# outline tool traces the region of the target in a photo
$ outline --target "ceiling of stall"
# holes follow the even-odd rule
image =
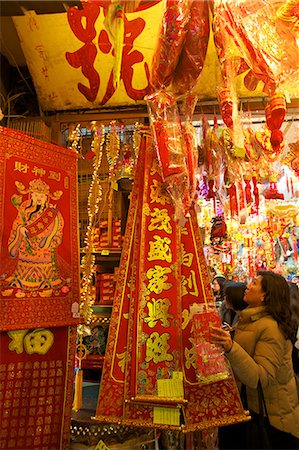
[[[8,63],[1,68],[1,78],[7,67],[14,68],[15,72],[22,73],[24,68],[32,78],[37,95],[40,111],[51,111],[90,110],[102,107],[135,106],[142,103],[148,83],[148,71],[159,35],[164,5],[162,1],[151,7],[137,13],[128,14],[127,25],[131,33],[136,32],[136,39],[124,47],[131,62],[125,69],[120,87],[116,91],[111,84],[111,75],[113,67],[113,56],[111,48],[106,51],[101,45],[103,38],[108,38],[105,34],[104,15],[101,6],[90,29],[92,35],[88,42],[78,31],[78,21],[85,20],[94,20],[95,6],[91,7],[91,14],[80,17],[82,6],[81,1],[0,1],[0,52]],[[220,79],[220,70],[213,40],[210,39],[207,57],[196,90],[200,100],[205,101],[217,99],[217,85]],[[239,98],[265,98],[260,83],[254,91],[250,91],[244,87],[243,79],[240,75],[237,80]],[[68,12],[75,5],[77,13],[77,30]],[[138,34],[136,30],[140,24],[137,18],[142,18],[144,27]],[[298,95],[291,92],[290,99],[298,98]],[[85,54],[83,47],[89,49]],[[4,83],[1,79],[1,90]]]

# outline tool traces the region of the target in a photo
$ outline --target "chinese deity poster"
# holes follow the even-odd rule
[[[0,308],[1,312],[0,327],[1,352],[0,357],[0,436],[2,449],[68,449],[73,387],[76,334],[76,325],[79,321],[79,259],[77,199],[77,155],[71,151],[30,137],[20,132],[0,127]]]
[[[1,254],[0,259],[0,299],[1,313],[0,326],[2,330],[8,329],[27,328],[33,326],[54,326],[77,323],[76,305],[79,301],[79,258],[77,204],[77,187],[76,172],[77,156],[71,151],[27,136],[17,131],[1,128],[0,158],[0,212],[1,216],[0,233]]]

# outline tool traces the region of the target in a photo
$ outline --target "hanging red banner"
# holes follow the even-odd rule
[[[19,330],[0,333],[1,347],[0,376],[0,392],[1,396],[0,409],[0,429],[1,449],[9,449],[35,450],[68,449],[72,402],[73,382],[73,367],[69,362],[74,360],[74,354],[76,334],[76,327],[58,327],[48,329],[44,328]]]
[[[195,214],[191,207],[191,215],[182,227],[174,219],[174,206],[162,180],[160,167],[150,134],[146,131],[141,140],[138,164],[133,189],[111,321],[96,415],[98,421],[145,427],[182,429],[189,431],[233,423],[248,419],[242,407],[235,381],[230,372],[225,379],[207,384],[199,383],[197,376],[197,355],[192,330],[193,308],[199,305],[206,307],[214,303],[213,296]]]

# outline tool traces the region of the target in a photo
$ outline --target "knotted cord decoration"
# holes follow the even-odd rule
[[[78,124],[74,130],[71,133],[68,139],[71,143],[69,146],[69,148],[77,153],[79,153],[80,147],[81,133],[80,128],[80,124]]]
[[[268,127],[271,131],[270,141],[273,148],[274,152],[278,152],[283,141],[283,135],[280,128],[285,118],[286,112],[286,104],[285,99],[283,94],[277,93],[271,97],[269,104],[265,107],[266,119],[266,123]]]
[[[83,377],[82,360],[86,358],[89,352],[86,347],[83,343],[84,326],[78,325],[78,331],[79,341],[76,347],[76,356],[75,356],[78,361],[78,367],[76,371],[75,382],[74,398],[73,403],[73,408],[72,408],[75,412],[79,411],[82,407],[82,391]]]
[[[120,153],[120,140],[116,123],[116,121],[111,121],[109,128],[109,133],[107,137],[106,148],[106,154],[109,167],[109,183],[108,206],[108,245],[110,246],[112,243],[112,214],[113,194],[115,186],[115,175],[114,168]]]
[[[93,160],[93,172],[91,185],[89,190],[88,201],[88,225],[85,240],[85,254],[82,260],[81,268],[82,276],[81,302],[80,311],[85,323],[90,323],[92,316],[92,306],[95,300],[95,290],[93,280],[96,271],[95,258],[93,254],[93,246],[95,230],[98,222],[98,216],[99,206],[102,196],[102,188],[99,179],[99,171],[102,160],[103,146],[105,138],[104,127],[102,124],[99,128],[94,122],[92,125],[92,130],[94,133],[94,137],[91,146],[95,156]]]

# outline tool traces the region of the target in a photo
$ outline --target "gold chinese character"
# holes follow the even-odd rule
[[[21,397],[21,389],[15,389],[14,394],[15,398]]]
[[[154,208],[152,212],[149,214],[151,215],[150,224],[148,228],[149,231],[158,230],[162,230],[169,234],[173,233],[172,232],[171,219],[168,213],[168,209],[164,209]]]
[[[191,253],[186,253],[184,248],[184,244],[182,244],[181,247],[181,254],[182,256],[181,261],[182,265],[184,265],[188,267],[191,267],[193,260],[194,255]]]
[[[160,362],[167,361],[173,361],[173,356],[167,352],[171,346],[167,342],[170,337],[170,333],[164,333],[161,335],[154,331],[146,341],[146,356],[145,361],[148,362],[153,361],[156,365]]]
[[[148,290],[151,292],[155,292],[156,294],[160,294],[163,290],[167,290],[171,288],[172,284],[167,282],[168,276],[165,274],[169,274],[173,271],[169,268],[167,267],[162,267],[158,265],[155,265],[154,268],[149,268],[146,274],[146,275],[149,280],[148,286]]]
[[[183,296],[188,294],[198,297],[199,292],[198,289],[196,281],[196,275],[194,270],[190,270],[190,276],[188,277],[182,275],[181,279],[182,295]]]
[[[190,338],[189,340],[192,344],[192,346],[190,349],[186,348],[185,349],[184,354],[185,352],[186,365],[187,369],[190,369],[191,365],[194,368],[196,368],[196,364],[197,358],[195,343],[194,339]]]
[[[159,162],[157,158],[154,158],[152,162],[152,166],[150,170],[150,173],[152,176],[156,174],[157,173],[161,173]]]
[[[150,195],[151,203],[155,202],[164,206],[165,204],[169,204],[170,203],[170,199],[165,187],[161,182],[157,180],[153,180],[153,184],[150,187]]]
[[[54,335],[49,329],[36,329],[29,333],[24,337],[24,348],[27,353],[30,354],[36,353],[42,355],[46,354],[54,343]]]
[[[41,177],[46,174],[46,172],[43,168],[39,168],[35,166],[34,167],[32,170],[32,174],[33,172],[35,176],[40,175]]]
[[[123,373],[125,372],[126,358],[126,352],[122,352],[124,353],[118,353],[116,354],[118,361],[118,365]]]
[[[150,328],[154,328],[160,319],[162,327],[169,327],[170,323],[168,319],[173,318],[173,315],[168,313],[169,308],[171,304],[170,300],[167,297],[162,299],[152,299],[152,302],[147,303],[148,312],[148,316],[144,320]]]
[[[58,181],[60,181],[61,177],[61,173],[52,171],[50,169],[48,178],[51,179]]]
[[[18,354],[21,354],[23,351],[23,341],[24,337],[28,331],[28,329],[23,329],[25,330],[18,330],[10,331],[7,333],[8,335],[12,340],[9,344],[8,348],[9,348],[10,351],[14,351]]]
[[[170,263],[172,262],[172,253],[171,249],[169,245],[172,241],[167,237],[163,238],[157,235],[152,236],[156,240],[154,241],[149,241],[150,251],[149,249],[148,255],[148,259],[149,261],[158,260],[166,261]]]
[[[24,164],[19,161],[15,161],[15,165],[14,170],[17,171],[24,173],[27,173],[29,166],[26,164]]]

